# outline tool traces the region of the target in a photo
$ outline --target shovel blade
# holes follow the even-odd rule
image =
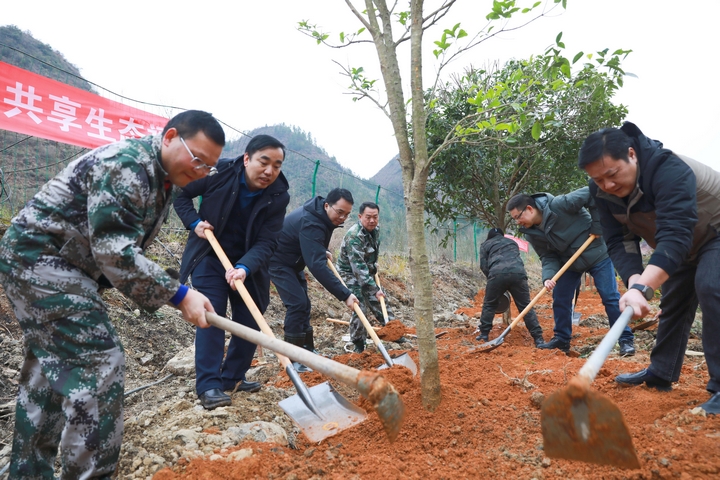
[[[580,461],[632,469],[641,467],[627,426],[617,405],[606,396],[588,389],[582,390],[571,387],[566,387],[555,392],[543,402],[541,413],[541,426],[543,438],[544,452],[549,457]]]
[[[367,416],[366,411],[350,402],[333,388],[327,381],[307,389],[321,416],[319,417],[309,409],[300,396],[296,394],[281,401],[279,405],[311,442],[319,442],[326,438],[336,434],[365,420]]]
[[[395,358],[392,358],[393,365],[399,365],[403,366],[407,368],[412,372],[413,376],[417,376],[417,366],[410,356],[406,353],[405,353]],[[378,367],[378,371],[379,370],[390,368],[385,363]]]

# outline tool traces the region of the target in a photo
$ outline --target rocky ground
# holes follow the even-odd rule
[[[696,407],[709,397],[703,388],[708,377],[697,332],[690,342],[681,380],[670,393],[658,393],[645,387],[621,389],[613,381],[615,374],[645,367],[654,339],[653,330],[638,332],[636,357],[622,359],[613,352],[591,387],[617,404],[628,426],[642,468],[631,470],[546,458],[540,428],[540,408],[547,395],[562,387],[575,375],[608,328],[598,296],[592,289],[582,292],[577,309],[583,318],[574,332],[572,356],[535,349],[522,324],[509,335],[504,345],[488,354],[475,351],[474,331],[483,295],[484,278],[467,268],[445,263],[432,265],[436,332],[447,332],[437,339],[443,401],[432,414],[423,408],[418,379],[400,366],[382,372],[399,391],[408,412],[396,443],[389,443],[371,406],[353,389],[331,379],[337,391],[369,412],[365,421],[319,443],[310,443],[277,403],[296,392],[271,351],[259,352],[249,377],[265,385],[255,394],[233,393],[233,406],[205,412],[195,397],[192,364],[193,330],[169,307],[149,316],[115,291],[105,294],[111,313],[125,345],[127,361],[125,432],[118,478],[281,478],[286,480],[312,478],[607,478],[715,478],[720,472],[720,419],[700,415]],[[363,355],[347,353],[342,338],[348,327],[325,321],[327,317],[349,320],[345,307],[311,280],[312,318],[320,353],[358,369],[374,369],[383,359],[371,346]],[[21,335],[4,301],[0,306],[0,472],[8,461],[17,378],[21,359]],[[384,265],[384,286],[398,319],[413,332],[412,290],[407,269],[395,262]],[[274,291],[265,317],[277,336],[282,334],[283,307]],[[395,356],[402,349],[419,365],[416,340],[406,334],[407,342],[385,344]],[[547,339],[551,336],[552,316],[548,295],[538,305],[537,311]],[[309,387],[329,380],[316,372],[301,375]],[[499,315],[491,339],[504,329]],[[531,275],[531,287],[536,293],[539,281]]]

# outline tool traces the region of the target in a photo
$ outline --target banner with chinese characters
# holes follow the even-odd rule
[[[516,242],[518,246],[520,251],[528,253],[529,249],[529,243],[526,241],[508,234],[505,235],[505,237],[510,239]]]
[[[166,124],[168,119],[104,98],[96,94],[41,76],[0,61],[0,128],[11,131],[83,147],[93,148],[126,138],[141,137],[150,134],[160,133]]]

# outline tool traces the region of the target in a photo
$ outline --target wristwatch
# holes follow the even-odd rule
[[[646,300],[651,300],[654,296],[655,294],[654,289],[648,286],[636,283],[631,286],[630,289],[634,289],[638,290],[642,293]]]

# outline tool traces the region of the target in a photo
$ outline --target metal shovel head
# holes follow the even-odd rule
[[[407,368],[412,372],[413,376],[417,376],[417,367],[415,363],[410,356],[406,352],[397,357],[392,359],[392,363],[395,365],[399,365],[403,366]],[[390,368],[385,362],[377,369],[380,370]]]
[[[622,468],[640,468],[640,464],[632,442],[630,434],[619,409],[609,398],[588,388],[577,387],[571,383],[568,387],[563,388],[553,393],[543,402],[541,412],[541,424],[544,451],[547,457],[581,461],[598,464],[611,465]]]
[[[327,381],[318,385],[308,388],[310,395],[320,414],[319,416],[312,412],[297,394],[278,402],[280,406],[302,431],[311,442],[319,442],[326,438],[336,434],[365,420],[368,415],[365,410],[350,402],[337,392]]]
[[[501,335],[496,338],[490,341],[481,344],[474,348],[474,352],[487,353],[497,348],[504,343],[504,339],[505,335]]]
[[[510,308],[510,302],[511,298],[510,293],[506,291],[498,300],[498,303],[495,309],[495,314],[501,314],[507,312]]]

